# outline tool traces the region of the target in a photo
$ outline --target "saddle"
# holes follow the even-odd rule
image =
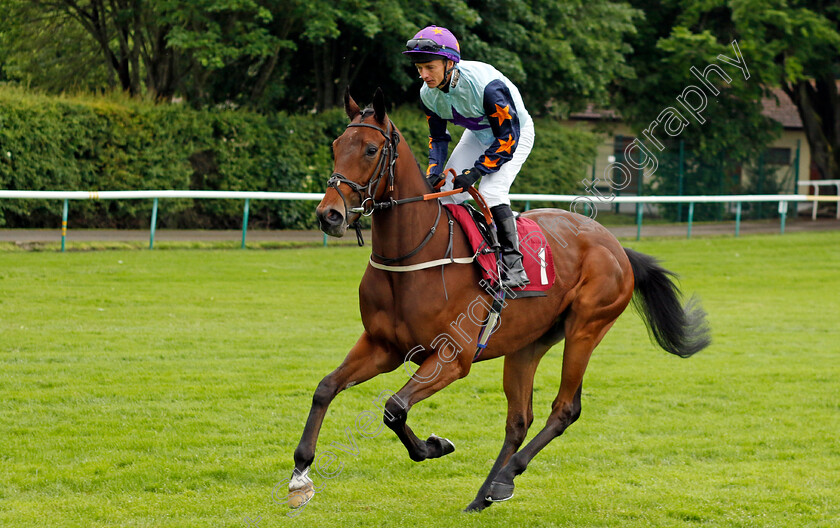
[[[530,281],[527,286],[506,292],[509,298],[545,296],[545,292],[554,284],[555,276],[552,251],[539,225],[530,219],[517,215],[516,221],[524,267]],[[498,289],[499,279],[499,265],[497,261],[497,251],[498,243],[494,229],[488,225],[487,215],[477,210],[469,204],[464,203],[459,205],[448,204],[444,205],[461,226],[465,233],[476,256],[475,262],[480,268],[483,278]]]

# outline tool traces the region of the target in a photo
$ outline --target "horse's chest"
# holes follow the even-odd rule
[[[367,332],[373,337],[393,344],[399,349],[411,349],[424,338],[424,333],[428,328],[428,324],[422,324],[427,318],[429,307],[425,306],[422,297],[412,297],[393,295],[392,291],[383,291],[375,298],[361,295],[362,322]]]
[[[378,340],[390,343],[400,350],[407,348],[411,348],[411,344],[415,341],[412,330],[409,325],[399,318],[395,317],[391,313],[381,312],[374,315],[365,326],[367,332]]]

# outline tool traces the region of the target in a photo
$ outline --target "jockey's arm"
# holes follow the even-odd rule
[[[503,164],[512,159],[514,153],[520,137],[520,125],[518,113],[509,89],[502,80],[495,80],[487,84],[484,90],[483,103],[484,110],[490,124],[495,140],[479,159],[475,162],[475,168],[483,175],[493,173],[499,170]]]

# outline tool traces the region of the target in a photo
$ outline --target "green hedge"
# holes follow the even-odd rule
[[[171,189],[321,192],[331,172],[330,144],[346,126],[346,117],[340,109],[316,115],[261,114],[231,109],[194,110],[177,104],[159,105],[114,97],[91,98],[50,97],[3,87],[0,91],[0,189],[39,190],[124,190]],[[512,192],[567,192],[575,189],[584,165],[593,159],[596,140],[586,132],[563,129],[553,121],[537,122],[537,145]],[[161,200],[158,226],[176,228],[238,228],[241,222],[242,200],[186,200]],[[75,227],[147,227],[151,210],[149,200],[71,201],[71,225]],[[313,202],[253,201],[250,212],[252,226],[270,228],[314,228]],[[54,227],[59,223],[61,204],[56,201],[4,199],[0,201],[0,225],[7,227]],[[415,108],[400,108],[391,113],[424,168],[428,130],[421,112]]]
[[[233,110],[196,111],[179,105],[155,105],[132,101],[82,100],[29,95],[3,89],[0,96],[0,188],[28,190],[116,190],[177,189],[321,192],[331,170],[330,141],[344,129],[346,118],[339,110],[318,116],[277,114],[268,116]],[[161,200],[158,223],[162,227],[230,228],[241,225],[242,200]],[[141,200],[71,201],[73,227],[147,227],[151,210],[150,202]],[[312,227],[312,202],[255,201],[250,209],[253,225],[276,228]],[[0,200],[0,221],[7,227],[55,227],[62,205],[54,201],[20,200]]]

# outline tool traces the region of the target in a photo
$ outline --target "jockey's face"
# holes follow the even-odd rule
[[[426,63],[416,63],[415,65],[421,78],[429,88],[436,88],[443,82],[447,70],[454,66],[454,62],[450,60],[434,60]]]

